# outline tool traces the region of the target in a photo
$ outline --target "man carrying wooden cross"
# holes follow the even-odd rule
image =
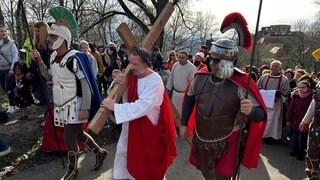
[[[110,111],[114,111],[115,117],[115,123],[119,124],[122,123],[122,131],[118,143],[114,166],[114,179],[135,179],[139,180],[144,179],[163,180],[167,169],[177,155],[175,143],[176,134],[169,99],[166,93],[160,76],[152,70],[151,63],[151,55],[149,51],[157,39],[174,9],[174,5],[177,1],[171,2],[170,0],[159,16],[151,29],[142,43],[143,48],[137,47],[135,39],[127,26],[120,25],[117,30],[122,40],[127,46],[130,53],[128,57],[130,63],[122,74],[118,74],[115,80],[116,84],[107,98],[103,100],[101,107],[89,125],[88,129],[96,134],[101,130],[101,126],[106,118],[110,113]],[[126,90],[123,97],[124,103],[120,105],[116,102],[122,94],[124,90]],[[128,75],[131,68],[132,74]]]
[[[119,84],[128,83],[127,93],[122,97],[126,103],[121,104],[115,103],[115,99],[107,98],[103,100],[101,106],[115,112],[115,123],[119,124],[123,123],[122,127],[122,131],[118,142],[114,166],[114,179],[145,179],[162,180],[168,167],[172,163],[174,158],[177,154],[175,144],[176,134],[170,107],[170,103],[159,74],[152,70],[151,57],[150,53],[145,48],[134,48],[129,57],[132,73],[128,79],[119,73],[115,80]]]

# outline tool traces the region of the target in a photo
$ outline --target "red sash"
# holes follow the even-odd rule
[[[175,145],[176,133],[168,97],[166,92],[164,92],[160,115],[158,125],[153,125],[147,116],[142,117],[129,122],[128,142],[127,153],[127,167],[130,174],[137,180],[162,180],[165,174],[167,169],[172,163],[177,154]],[[137,88],[137,76],[131,75],[128,81],[128,102],[133,102],[138,99]]]

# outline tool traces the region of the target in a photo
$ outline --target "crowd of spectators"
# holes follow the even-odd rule
[[[268,144],[273,144],[279,141],[286,142],[291,142],[293,146],[293,150],[289,155],[296,156],[298,160],[303,160],[307,139],[307,133],[300,130],[298,126],[307,110],[307,106],[301,107],[302,102],[307,105],[317,87],[320,77],[320,73],[313,72],[309,72],[301,66],[297,66],[291,69],[283,69],[280,61],[274,60],[269,64],[265,64],[258,67],[252,66],[250,76],[257,84],[260,89],[269,90],[275,90],[273,107],[268,107],[268,115],[271,119],[267,121],[277,121],[274,123],[269,123],[269,127],[267,127],[263,141]],[[49,106],[44,113],[45,117],[48,112],[50,102],[52,102],[51,95],[50,84],[46,78],[41,75],[36,63],[31,61],[28,53],[30,45],[28,43],[33,42],[33,46],[40,53],[41,57],[48,68],[50,67],[50,55],[52,51],[48,49],[47,40],[49,25],[43,22],[29,22],[29,29],[33,37],[28,37],[22,50],[19,55],[17,44],[9,36],[5,27],[0,24],[0,81],[1,87],[7,96],[9,103],[8,109],[3,108],[1,103],[0,110],[1,118],[0,123],[6,123],[8,118],[7,113],[14,113],[19,108],[22,114],[20,120],[28,120],[28,111],[26,107],[32,104],[44,106]],[[172,50],[164,56],[158,46],[154,46],[151,51],[151,59],[153,70],[159,73],[170,96],[175,104],[181,104],[183,99],[183,95],[187,86],[194,76],[197,71],[206,72],[211,70],[208,66],[209,49],[204,45],[198,48],[200,50],[193,55],[189,54],[185,51],[178,51]],[[121,72],[129,64],[128,57],[128,52],[125,44],[117,44],[111,41],[105,45],[98,46],[93,42],[86,41],[85,39],[81,39],[73,43],[73,47],[87,55],[98,84],[99,90],[103,97],[107,97],[109,87],[113,81],[112,72]],[[6,141],[0,135],[0,156],[4,155],[12,151]],[[248,73],[250,69],[249,65],[242,67],[242,70]],[[177,110],[181,113],[181,106],[176,106]],[[174,99],[176,93],[180,94],[178,99]],[[39,126],[44,127],[44,122]],[[24,86],[23,94],[21,90]],[[301,89],[307,89],[303,92]],[[32,99],[28,98],[29,94]]]

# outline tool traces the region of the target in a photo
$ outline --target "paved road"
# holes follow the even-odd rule
[[[304,171],[305,165],[303,161],[298,161],[294,158],[289,156],[290,149],[287,145],[279,144],[269,145],[263,144],[262,152],[260,156],[260,163],[258,169],[250,170],[241,167],[240,175],[241,173],[240,179],[247,180],[284,180],[288,179],[293,180],[300,180],[306,178]],[[168,180],[201,180],[203,179],[199,171],[198,171],[188,163],[188,156],[190,148],[188,144],[179,138],[176,143],[178,148],[178,156],[170,167],[166,175]],[[102,168],[99,172],[91,172],[90,169],[94,166],[95,156],[91,153],[85,153],[80,156],[78,166],[79,169],[78,180],[89,180],[93,179],[100,180],[112,180],[112,174],[113,158],[115,153],[116,143],[105,147],[109,150],[109,154]],[[13,180],[53,180],[60,179],[66,170],[62,168],[61,159],[56,159],[51,162],[35,167],[29,169],[14,176],[9,177],[4,179]]]

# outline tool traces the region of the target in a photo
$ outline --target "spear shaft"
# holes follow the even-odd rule
[[[248,78],[246,86],[245,98],[247,99],[248,97],[249,89],[251,78],[252,69],[254,58],[254,57],[256,46],[259,26],[261,13],[262,5],[263,0],[260,0],[258,11],[257,20],[255,30],[255,34],[254,38],[253,47],[250,60],[249,69]],[[240,135],[237,149],[238,157],[237,155],[238,159],[236,162],[236,165],[234,175],[232,179],[236,179],[239,180],[240,176],[240,164],[242,160],[243,155],[244,144],[242,145],[241,144],[243,138],[245,138],[244,135],[244,125],[243,123],[244,117],[243,117],[240,123]]]
[[[28,23],[25,11],[26,11],[24,7],[24,2],[23,1],[19,1],[21,2],[22,11],[25,24],[26,22],[27,31],[30,41],[32,49],[34,49],[34,45],[33,44],[31,35],[28,25]]]

